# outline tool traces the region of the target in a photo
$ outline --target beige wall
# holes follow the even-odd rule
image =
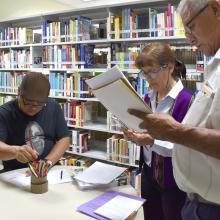
[[[0,0],[0,21],[5,20],[10,20],[16,18],[21,18],[38,15],[43,14],[52,13],[56,12],[69,10],[74,9],[76,10],[80,8],[88,8],[100,6],[108,6],[114,4],[130,3],[141,2],[145,2],[160,1],[158,0],[94,0],[90,2],[84,2],[81,0]]]
[[[61,10],[67,10],[71,7],[70,6],[65,4],[60,3],[54,0],[0,0],[0,20],[7,20],[15,18],[25,17],[42,14],[53,12]]]

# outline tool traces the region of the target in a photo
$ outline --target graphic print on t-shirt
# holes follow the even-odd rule
[[[44,132],[40,125],[37,122],[33,121],[27,125],[27,126],[25,130],[25,136],[26,144],[29,146],[33,145],[32,146],[39,154],[40,155],[42,154],[45,146],[45,139]]]

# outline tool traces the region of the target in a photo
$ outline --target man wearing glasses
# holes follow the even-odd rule
[[[178,9],[182,18],[185,28],[187,37],[190,43],[195,46],[206,55],[214,56],[212,60],[207,64],[205,71],[205,81],[200,91],[197,95],[182,124],[178,123],[171,117],[166,114],[161,113],[147,114],[137,110],[128,110],[131,114],[144,120],[140,125],[141,129],[146,129],[153,138],[155,138],[175,143],[173,151],[173,167],[175,179],[180,189],[186,192],[188,197],[182,212],[182,216],[184,220],[220,220],[220,103],[220,10],[220,0],[182,0]]]
[[[69,138],[67,126],[64,117],[63,113],[59,105],[53,100],[48,98],[50,87],[49,80],[41,73],[27,73],[27,74],[22,81],[18,91],[18,98],[6,103],[0,107],[0,159],[2,159],[5,171],[26,167],[27,163],[36,159],[44,159],[50,166],[56,163],[69,146]]]

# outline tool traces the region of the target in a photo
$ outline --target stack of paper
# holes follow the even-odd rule
[[[139,197],[138,197],[123,193],[114,191],[109,191],[84,204],[81,205],[77,210],[82,213],[90,216],[100,220],[112,219],[115,220],[123,220],[125,219],[134,212],[136,212],[142,205],[145,201],[145,200]]]
[[[116,66],[104,73],[86,81],[88,85],[92,88],[94,94],[105,107],[121,121],[128,127],[133,129],[133,130],[142,132],[143,130],[139,128],[139,124],[140,124],[142,120],[129,114],[127,111],[130,108],[136,109],[148,113],[152,112],[150,108],[138,94],[131,85],[127,79],[119,69]]]
[[[85,170],[74,177],[80,187],[84,189],[89,188],[94,188],[102,186],[106,186],[111,183],[127,169],[125,168],[107,164],[96,161],[95,163]]]

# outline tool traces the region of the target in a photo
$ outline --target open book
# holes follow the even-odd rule
[[[138,94],[121,71],[115,66],[109,70],[104,73],[86,81],[87,84],[92,88],[93,92],[102,104],[124,124],[129,128],[139,132],[145,131],[141,129],[139,127],[141,120],[134,116],[131,115],[126,111],[130,108],[136,109],[148,113],[152,112],[150,108]]]

